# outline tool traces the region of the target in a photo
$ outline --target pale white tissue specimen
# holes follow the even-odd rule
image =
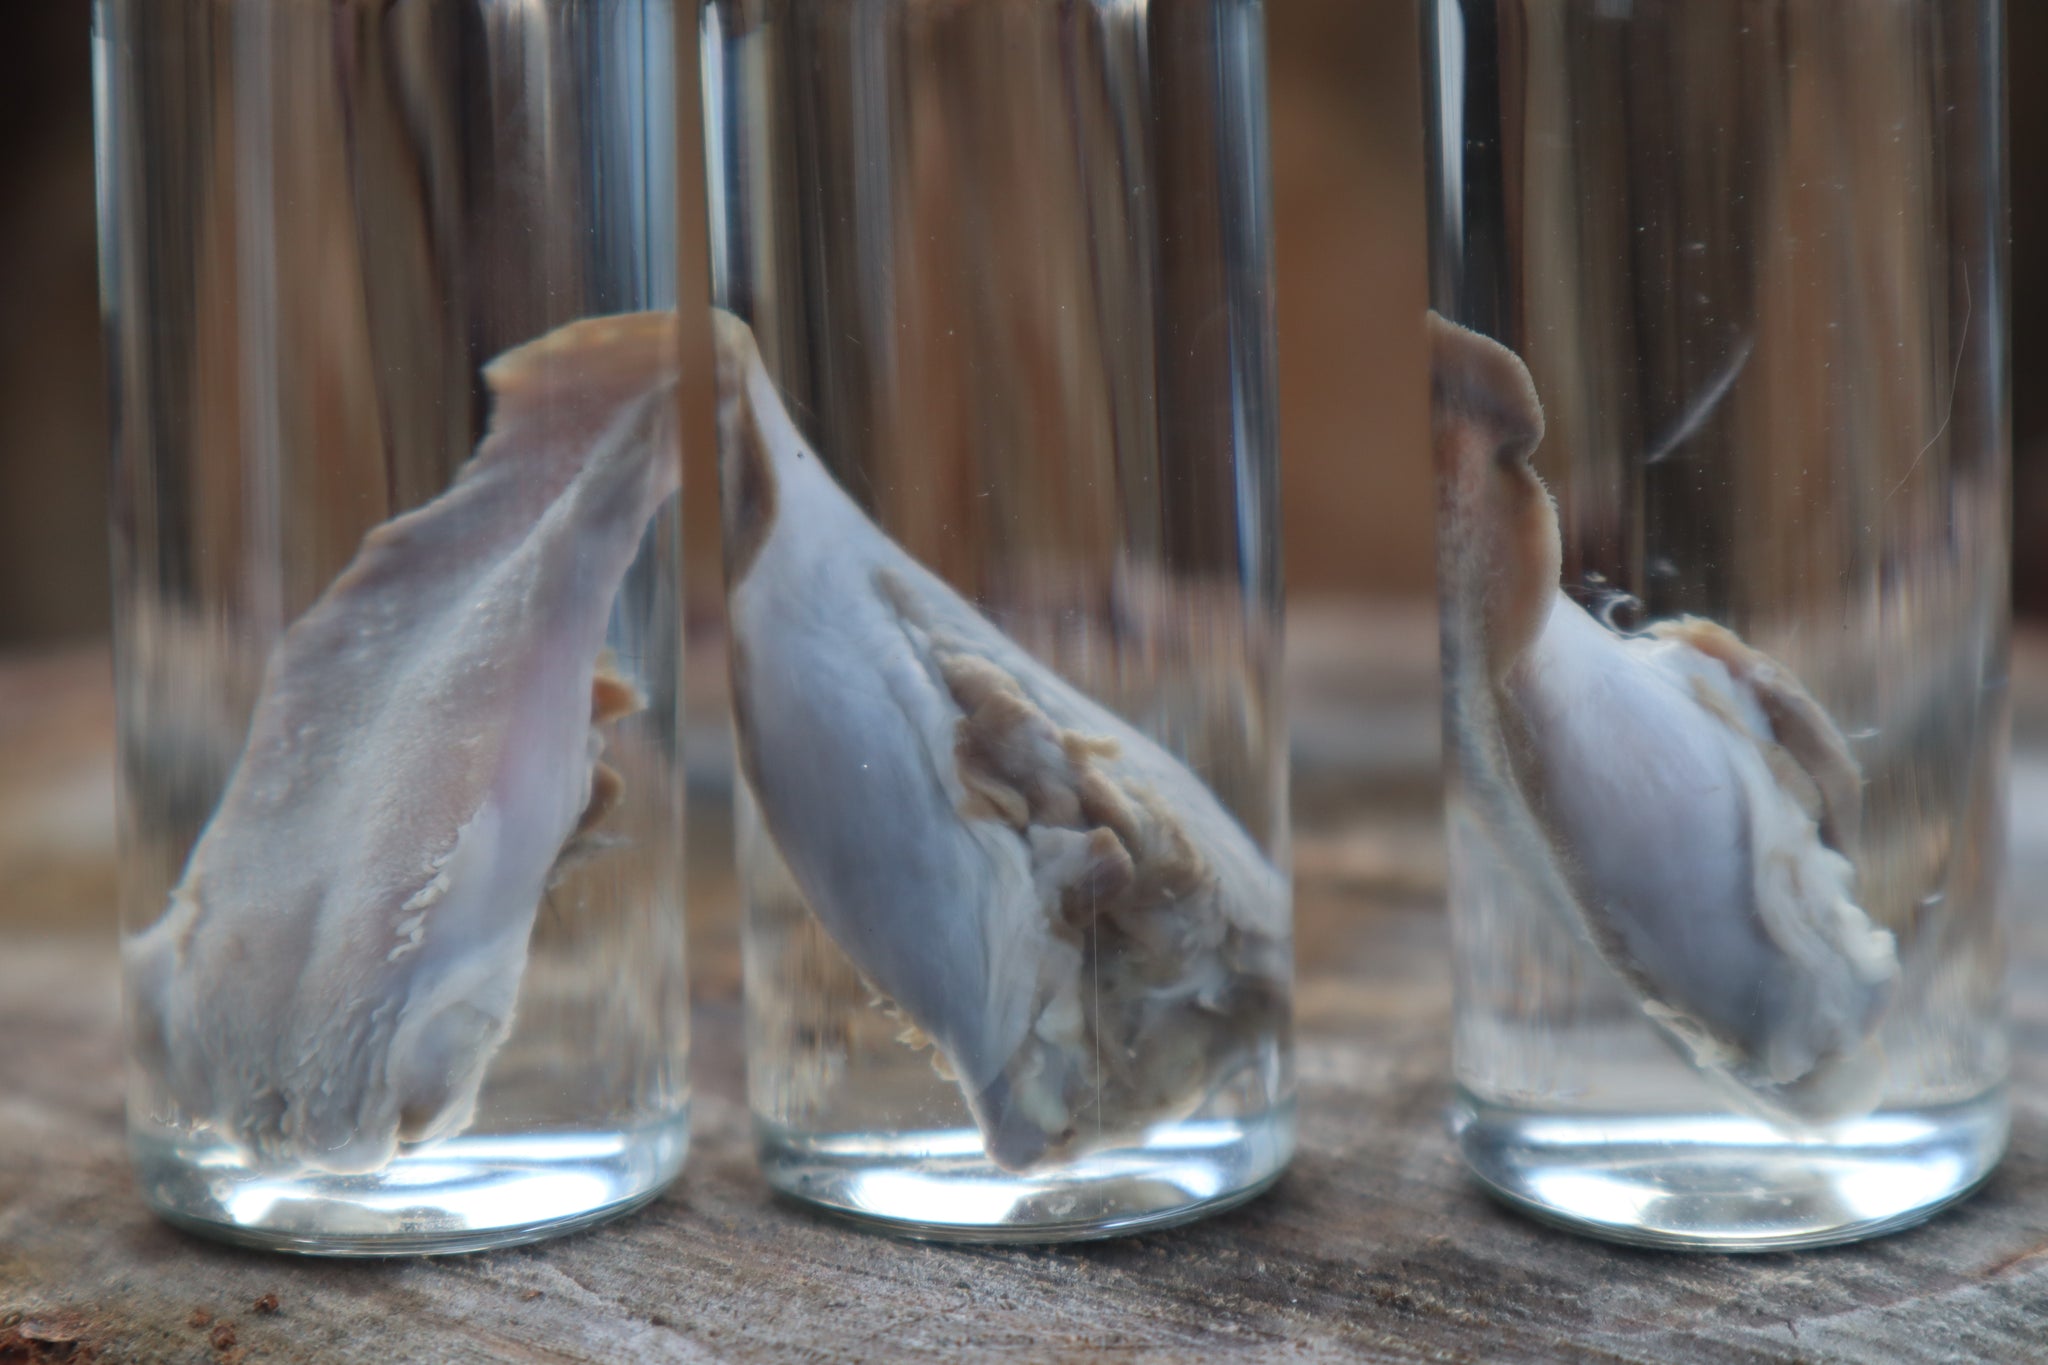
[[[1533,384],[1519,358],[1494,342],[1432,316],[1433,418],[1439,477],[1458,537],[1444,549],[1446,588],[1473,614],[1468,671],[1500,722],[1502,778],[1521,793],[1587,938],[1641,997],[1644,1011],[1739,1102],[1789,1126],[1827,1124],[1871,1109],[1886,1074],[1873,1034],[1899,973],[1893,938],[1858,907],[1853,853],[1861,807],[1861,775],[1836,725],[1790,672],[1719,625],[1693,617],[1660,623],[1633,637],[1611,631],[1558,590],[1561,560],[1556,508],[1529,463],[1544,426]]]
[[[599,666],[609,611],[651,519],[676,488],[674,314],[663,312],[579,321],[497,358],[485,370],[494,403],[486,437],[445,494],[370,531],[356,557],[273,649],[243,755],[160,920],[123,945],[132,1021],[141,1060],[160,1073],[178,1107],[268,1163],[347,1173],[378,1169],[401,1147],[456,1134],[470,1122],[485,1066],[509,1029],[533,921],[555,864],[621,795],[597,727],[638,705],[631,688]]]
[[[1147,1124],[1187,1115],[1223,1082],[1245,1076],[1259,1094],[1278,1099],[1279,1040],[1287,1028],[1290,955],[1288,883],[1200,780],[1166,751],[1050,672],[881,532],[842,490],[794,426],[743,322],[716,314],[735,713],[743,768],[768,830],[814,913],[858,970],[938,1049],[941,1066],[958,1080],[993,1161],[1015,1170],[1138,1137]]]

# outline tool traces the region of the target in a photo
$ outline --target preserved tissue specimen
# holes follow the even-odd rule
[[[716,318],[734,701],[742,767],[768,830],[818,920],[872,986],[907,1020],[906,1042],[933,1044],[941,1072],[958,1080],[993,1162],[1016,1171],[1137,1137],[1147,1124],[1184,1116],[1245,1066],[1272,1065],[1267,1041],[1285,1025],[1291,957],[1287,882],[1188,767],[1043,666],[880,530],[843,491],[792,423],[745,323],[721,311]]]
[[[371,530],[351,564],[285,633],[270,656],[244,751],[161,919],[123,945],[139,1057],[161,1075],[186,1120],[207,1124],[266,1163],[347,1173],[379,1169],[401,1148],[459,1133],[471,1120],[486,1065],[508,1032],[536,912],[560,860],[589,851],[591,829],[622,796],[619,777],[601,761],[601,727],[640,705],[634,687],[609,669],[602,653],[612,602],[651,519],[679,484],[674,415],[675,315],[666,312],[582,320],[505,354],[485,368],[493,404],[488,433],[446,493]]]
[[[1561,553],[1556,507],[1528,460],[1542,439],[1544,418],[1521,359],[1488,339],[1431,316],[1433,434],[1448,524],[1459,531],[1443,550],[1448,599],[1471,618],[1452,634],[1470,655],[1456,662],[1466,732],[1488,711],[1497,717],[1498,749],[1478,764],[1527,808],[1540,850],[1584,936],[1639,996],[1646,1014],[1739,1103],[1788,1126],[1827,1124],[1868,1111],[1878,1100],[1886,1072],[1873,1033],[1899,972],[1893,939],[1858,907],[1853,854],[1861,805],[1861,774],[1833,721],[1790,672],[1718,624],[1694,617],[1661,622],[1634,636],[1613,632],[1560,591]]]

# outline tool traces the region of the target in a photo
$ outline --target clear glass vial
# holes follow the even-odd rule
[[[1424,5],[1430,159],[1435,443],[1440,479],[1459,1145],[1478,1178],[1513,1205],[1578,1230],[1634,1243],[1741,1251],[1841,1242],[1913,1223],[1975,1188],[2002,1154],[2007,1130],[2001,867],[2008,612],[2006,270],[2001,6],[1994,0],[1867,4],[1841,0],[1432,0]]]
[[[903,0],[711,0],[702,30],[727,579],[738,746],[749,1084],[764,1171],[775,1189],[909,1236],[1032,1241],[1093,1237],[1181,1221],[1249,1197],[1277,1176],[1293,1146],[1290,1055],[1291,905],[1286,867],[1262,25],[1256,0],[1023,0],[989,5]]]
[[[533,1239],[607,1217],[653,1196],[679,1169],[688,1145],[678,697],[672,12],[668,1],[378,4],[319,0],[98,0],[94,12],[103,293],[111,366],[124,975],[130,1040],[129,1124],[140,1190],[173,1223],[271,1249],[354,1255],[465,1250]]]

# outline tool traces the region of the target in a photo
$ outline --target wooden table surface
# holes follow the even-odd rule
[[[533,1247],[434,1260],[326,1263],[229,1249],[176,1232],[149,1215],[132,1189],[123,1139],[111,898],[111,737],[104,654],[90,651],[0,665],[0,1365],[21,1361],[1155,1360],[2048,1361],[2048,939],[2030,893],[2048,877],[2048,642],[2021,642],[2015,800],[2015,1121],[2011,1155],[1981,1194],[1926,1227],[1845,1249],[1742,1257],[1622,1250],[1538,1226],[1491,1203],[1464,1177],[1446,1136],[1449,992],[1433,773],[1435,743],[1427,622],[1373,613],[1370,670],[1340,616],[1328,613],[1295,631],[1291,680],[1297,725],[1300,1155],[1274,1191],[1237,1212],[1159,1235],[1041,1251],[917,1245],[856,1231],[769,1196],[752,1164],[742,1082],[734,910],[712,780],[695,822],[704,874],[690,907],[696,1000],[694,1146],[684,1177],[649,1209],[596,1231]]]

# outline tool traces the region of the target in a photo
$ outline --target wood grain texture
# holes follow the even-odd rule
[[[0,1360],[480,1361],[1257,1360],[1711,1362],[2041,1360],[2048,1352],[2048,942],[2027,891],[2048,877],[2048,666],[2030,641],[2019,687],[2021,755],[2016,767],[2015,1126],[2011,1155],[1983,1193],[1925,1228],[1850,1248],[1754,1257],[1689,1256],[1619,1249],[1554,1232],[1495,1207],[1464,1178],[1444,1131],[1450,999],[1436,832],[1414,748],[1396,739],[1357,751],[1401,755],[1374,781],[1343,782],[1328,762],[1307,761],[1299,850],[1301,1154],[1274,1192],[1240,1211],[1169,1233],[1059,1250],[964,1249],[900,1243],[847,1228],[770,1197],[753,1168],[739,1057],[738,967],[730,881],[710,857],[691,909],[697,990],[695,1146],[683,1179],[645,1212],[590,1233],[535,1247],[429,1261],[324,1264],[217,1247],[159,1224],[133,1193],[123,1141],[113,936],[104,907],[16,919],[17,867],[0,843]],[[1294,709],[1303,730],[1339,723],[1346,693],[1426,710],[1426,647],[1406,628],[1385,632],[1378,671],[1348,680],[1335,652],[1304,639]],[[75,690],[37,690],[0,667],[10,728],[77,704]],[[52,762],[105,766],[105,726],[76,729]],[[0,764],[0,811],[29,778]],[[694,836],[715,852],[721,835],[714,806]],[[103,896],[99,878],[34,882]]]

